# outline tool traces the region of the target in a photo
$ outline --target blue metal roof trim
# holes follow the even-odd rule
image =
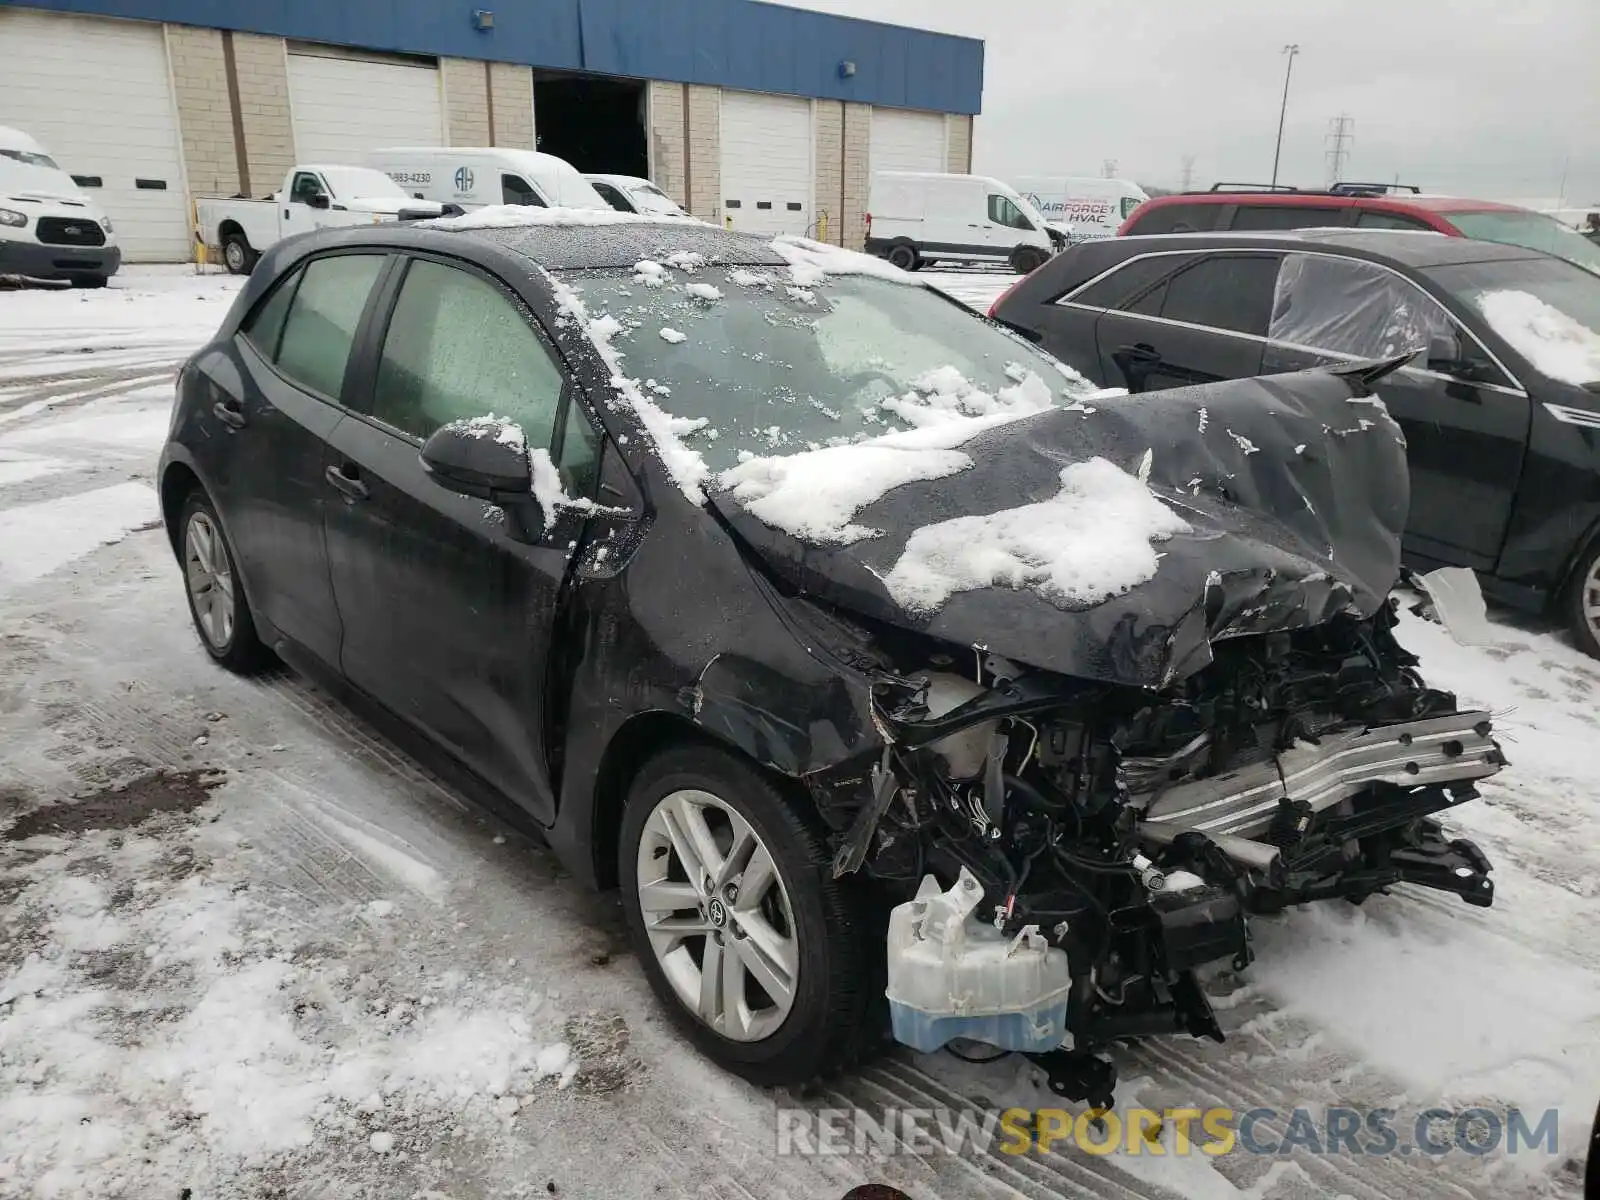
[[[744,0],[512,0],[503,8],[491,0],[462,0],[459,7],[431,0],[27,0],[26,8],[220,28],[387,51],[521,63],[536,66],[966,114],[980,112],[984,54],[983,41]],[[496,14],[492,31],[477,31],[470,20],[474,8],[488,8]],[[845,60],[856,63],[855,75],[844,78],[838,69]]]

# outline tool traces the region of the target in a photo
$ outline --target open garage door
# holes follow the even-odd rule
[[[870,150],[871,171],[943,172],[947,171],[945,119],[944,114],[876,107],[872,111]]]
[[[724,216],[730,218],[733,229],[744,232],[805,234],[810,230],[813,188],[812,102],[806,99],[723,90],[721,102],[721,179]]]
[[[360,54],[301,43],[289,43],[288,68],[297,162],[333,164],[359,162],[363,153],[385,146],[444,146],[440,78],[435,59]]]
[[[0,124],[20,129],[40,141],[109,216],[126,259],[134,261],[183,261],[192,257],[191,234],[175,105],[172,95],[163,30],[159,24],[24,11],[0,6],[0,46],[5,64],[0,69]]]

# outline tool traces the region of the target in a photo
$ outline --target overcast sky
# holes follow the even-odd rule
[[[1285,63],[1282,46],[1297,43],[1279,181],[1317,186],[1326,183],[1329,122],[1342,113],[1353,119],[1351,151],[1343,178],[1413,182],[1424,188],[1492,198],[1556,198],[1565,164],[1569,205],[1600,203],[1600,0],[786,0],[798,6],[979,37],[987,41],[983,109],[977,123],[974,170],[991,174],[1100,174],[1104,159],[1116,159],[1120,175],[1158,186],[1177,186],[1184,156],[1193,155],[1196,186],[1224,180],[1265,182],[1270,175]]]

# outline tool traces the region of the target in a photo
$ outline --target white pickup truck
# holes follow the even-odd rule
[[[412,198],[382,171],[357,166],[301,164],[288,171],[281,190],[269,198],[257,200],[244,198],[204,199],[197,200],[198,231],[207,247],[220,247],[227,270],[235,274],[249,274],[262,252],[282,238],[319,228],[442,216],[450,206]]]

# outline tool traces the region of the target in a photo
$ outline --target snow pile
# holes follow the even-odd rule
[[[1089,606],[1124,592],[1155,576],[1159,560],[1152,543],[1189,530],[1189,525],[1153,495],[1146,485],[1104,458],[1097,458],[1062,469],[1060,494],[1050,500],[987,515],[962,517],[916,530],[885,583],[894,600],[909,611],[934,612],[956,593],[994,586],[1031,589],[1060,607]]]
[[[589,513],[615,513],[628,511],[599,505],[587,497],[572,497],[565,492],[559,472],[548,450],[540,446],[529,452],[533,496],[538,503],[548,522],[553,514],[563,508]]]
[[[622,356],[610,341],[623,327],[608,313],[594,319],[576,290],[545,272],[561,313],[567,318],[578,322],[588,333],[611,374],[610,383],[631,406],[654,441],[657,453],[671,478],[691,503],[698,505],[706,501],[703,485],[709,474],[704,458],[696,451],[683,444],[674,428],[674,418],[658,406],[637,381],[626,376],[622,366]],[[668,258],[668,262],[681,267],[685,262],[702,261],[699,255],[681,252]]]
[[[667,224],[662,217],[620,212],[609,208],[604,210],[555,206],[543,207],[524,205],[489,205],[458,217],[438,218],[416,222],[415,227],[455,231],[480,229],[546,226],[601,226],[631,224]]]
[[[705,256],[697,252],[679,250],[666,255],[662,260],[666,265],[691,274],[705,266],[707,261]]]
[[[792,235],[782,235],[771,242],[771,249],[789,264],[791,282],[798,287],[807,288],[821,284],[827,276],[849,275],[867,275],[910,286],[927,286],[921,280],[877,257]]]
[[[741,269],[733,269],[729,274],[729,281],[741,287],[758,287],[767,288],[772,286],[774,278],[768,273]]]
[[[1493,329],[1523,355],[1539,371],[1551,378],[1580,386],[1600,380],[1600,333],[1529,293],[1515,290],[1484,292],[1476,298],[1477,306]]]
[[[713,302],[719,301],[724,297],[721,290],[712,285],[700,282],[685,284],[685,292],[692,298]]]
[[[492,413],[480,416],[455,420],[449,423],[448,427],[467,436],[481,439],[486,438],[521,451],[527,451],[526,437],[520,426],[508,418],[498,417]]]
[[[665,286],[670,279],[670,275],[661,263],[650,260],[641,260],[634,265],[634,271],[633,282],[653,288],[659,288]]]
[[[954,366],[946,366],[929,371],[914,381],[912,391],[901,397],[884,401],[881,406],[915,427],[935,424],[952,418],[997,415],[1025,416],[1045,411],[1053,406],[1054,399],[1047,385],[1033,372],[1013,363],[1007,366],[1006,373],[1015,383],[992,394],[973,384]]]
[[[662,340],[674,345],[684,343],[687,339],[687,335],[677,329],[670,327],[664,327],[659,331],[659,335]]]

